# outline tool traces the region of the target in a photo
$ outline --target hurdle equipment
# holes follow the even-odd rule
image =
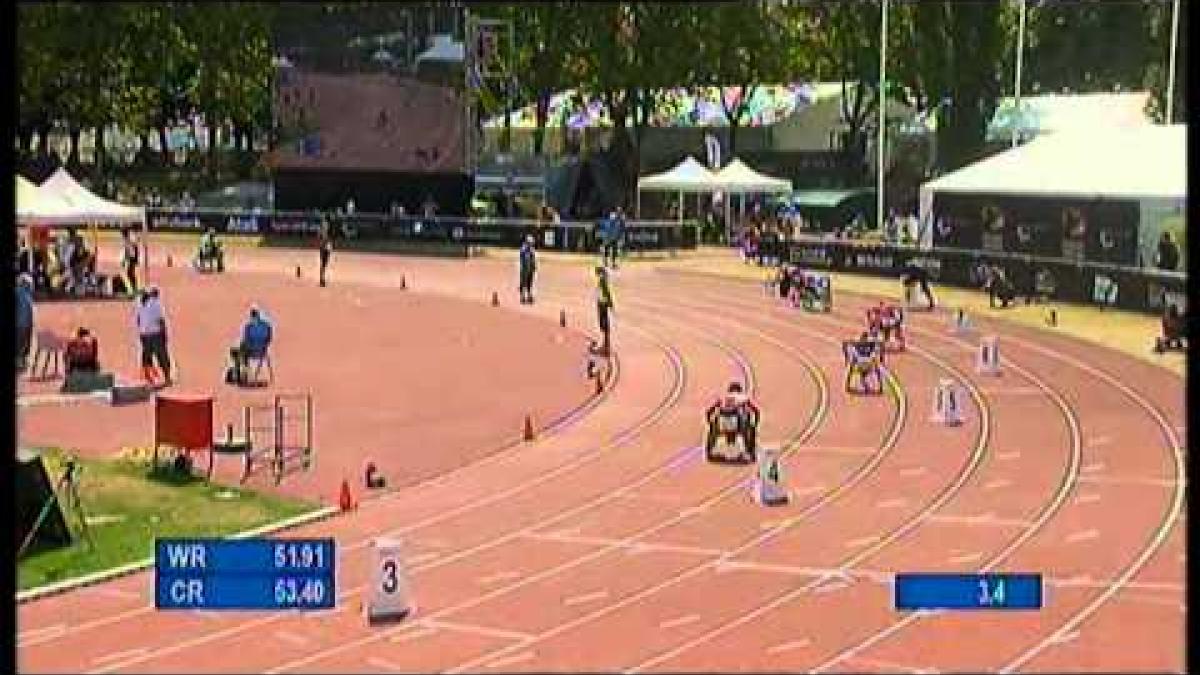
[[[999,347],[998,339],[995,335],[982,338],[978,347],[976,368],[978,373],[989,375],[998,375],[1001,373]]]
[[[960,390],[955,381],[949,378],[941,378],[934,391],[933,410],[932,420],[944,426],[959,426],[963,422],[961,406]]]
[[[755,502],[761,506],[775,506],[787,504],[789,499],[784,483],[778,450],[764,448],[759,454],[755,477],[752,484],[752,494]]]
[[[228,454],[241,454],[243,464],[240,482],[246,482],[252,475],[265,468],[277,486],[285,476],[298,470],[308,471],[315,461],[314,436],[314,406],[311,394],[280,394],[265,401],[243,406],[243,432],[235,449],[230,449]],[[226,433],[233,439],[231,424]]]
[[[402,620],[415,611],[415,605],[411,597],[407,572],[403,560],[403,545],[401,541],[383,538],[374,540],[375,564],[372,574],[373,582],[369,587],[364,605],[365,613],[368,624],[375,624]]]

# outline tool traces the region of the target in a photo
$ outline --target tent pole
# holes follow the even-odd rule
[[[888,0],[883,0],[882,4],[880,38],[880,69],[878,103],[879,109],[877,157],[878,161],[877,178],[877,229],[882,232],[884,228],[884,207],[885,203],[884,192],[884,186],[886,110],[887,101],[886,86],[887,32]]]
[[[1170,44],[1167,90],[1166,113],[1165,123],[1169,125],[1173,124],[1174,96],[1179,27],[1179,0],[1174,0],[1172,12],[1172,29]]]
[[[685,205],[684,198],[684,194],[681,189],[679,194],[678,219],[679,223],[683,223],[684,219],[684,209]]]
[[[1018,143],[1020,132],[1021,108],[1021,92],[1025,26],[1026,22],[1026,0],[1019,0],[1019,19],[1016,60],[1014,92],[1014,113],[1011,140],[1011,147],[1016,147]]]

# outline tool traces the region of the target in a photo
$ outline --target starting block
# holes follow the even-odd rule
[[[1000,359],[998,339],[996,336],[985,336],[980,342],[977,355],[977,372],[988,375],[1000,375],[1001,371],[1000,366]]]
[[[376,539],[374,543],[375,561],[372,579],[364,605],[366,620],[371,624],[403,620],[416,609],[411,597],[407,574],[402,555],[402,543],[396,540],[386,539]]]
[[[787,504],[789,500],[784,484],[778,450],[764,448],[759,451],[756,475],[752,485],[752,495],[756,503],[762,506],[775,506]]]
[[[939,381],[934,393],[933,420],[937,423],[947,426],[960,426],[963,421],[960,396],[960,389],[953,379],[944,378]]]

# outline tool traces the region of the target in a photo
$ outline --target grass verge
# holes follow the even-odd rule
[[[18,561],[18,590],[24,590],[114,568],[153,556],[155,538],[181,536],[214,537],[230,535],[315,510],[316,505],[204,482],[200,479],[151,476],[147,464],[139,459],[94,460],[79,457],[78,488],[91,539],[90,546],[81,535],[79,522],[74,513],[63,510],[75,539],[72,545],[64,548],[31,552]],[[67,453],[57,449],[39,450],[53,484],[62,475]]]

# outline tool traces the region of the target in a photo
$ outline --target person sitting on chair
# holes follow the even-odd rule
[[[1016,289],[1010,281],[1002,268],[994,268],[988,282],[989,304],[990,308],[995,308],[998,299],[1001,304],[1001,308],[1006,309],[1012,304],[1016,297]]]
[[[79,327],[76,336],[67,342],[64,357],[66,371],[68,375],[77,372],[88,372],[97,373],[100,369],[98,358],[98,341],[87,328]]]
[[[222,272],[224,267],[223,260],[223,248],[216,236],[215,228],[210,227],[205,231],[200,240],[197,258],[197,267],[215,267],[217,271]]]
[[[233,380],[237,383],[242,384],[246,383],[248,363],[251,358],[261,359],[266,355],[273,337],[273,327],[264,317],[257,306],[251,306],[249,317],[243,328],[242,338],[238,347],[230,350],[233,360],[234,375]]]
[[[1172,350],[1185,351],[1185,342],[1187,338],[1186,329],[1187,322],[1175,304],[1167,304],[1162,319],[1162,336],[1156,340],[1155,351],[1159,353]]]

